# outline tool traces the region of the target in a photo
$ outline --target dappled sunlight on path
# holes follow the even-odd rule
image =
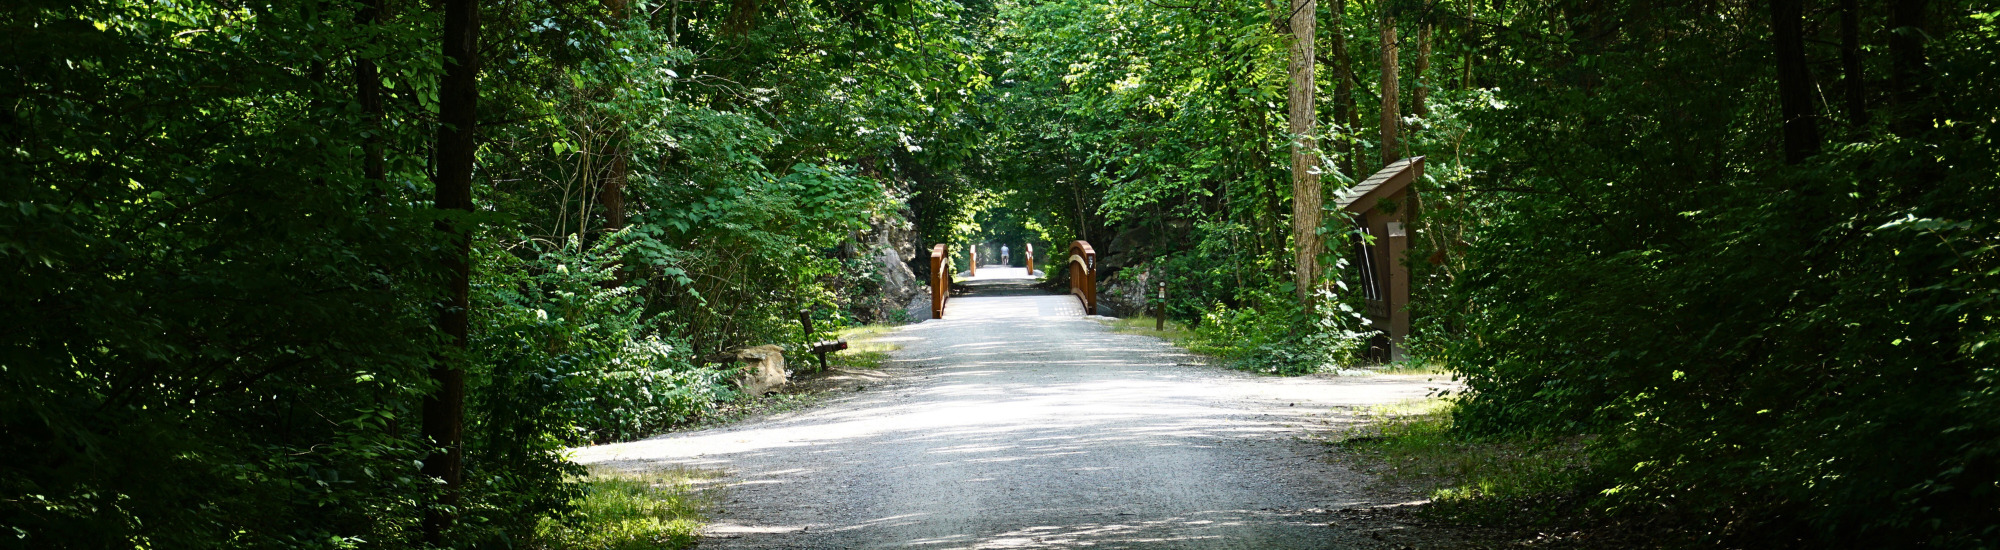
[[[888,367],[899,379],[830,406],[738,426],[576,450],[578,461],[646,469],[674,464],[723,469],[731,473],[729,497],[705,548],[1037,548],[1082,546],[1186,548],[1341,548],[1369,546],[1325,525],[1324,509],[1382,504],[1388,499],[1367,493],[1367,478],[1322,460],[1325,448],[1297,440],[1303,423],[1327,418],[1330,409],[1399,402],[1424,396],[1432,384],[1406,377],[1274,378],[1223,370],[1154,338],[1108,332],[1101,323],[1081,316],[1077,299],[1063,295],[954,298],[945,319],[907,326],[890,335],[905,347]]]

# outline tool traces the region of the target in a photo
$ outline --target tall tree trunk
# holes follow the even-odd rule
[[[1412,111],[1418,118],[1426,118],[1429,114],[1427,103],[1429,88],[1428,73],[1432,49],[1433,24],[1431,15],[1432,5],[1428,0],[1424,4],[1424,10],[1419,20],[1419,31],[1416,58],[1414,62],[1413,87],[1411,91]]]
[[[606,219],[604,230],[606,234],[620,230],[626,225],[626,202],[624,193],[629,173],[628,160],[630,153],[624,121],[615,117],[609,122],[612,129],[609,146],[610,162],[608,174],[602,182],[598,194],[600,205],[604,208]],[[629,0],[603,0],[613,20],[610,28],[623,29],[629,16]]]
[[[1771,0],[1769,4],[1776,58],[1780,108],[1782,117],[1785,163],[1796,164],[1819,152],[1821,146],[1812,94],[1813,87],[1805,56],[1802,24],[1803,0]]]
[[[1859,15],[1858,0],[1841,0],[1840,7],[1842,15],[1839,33],[1841,42],[1841,59],[1843,70],[1843,90],[1848,122],[1857,132],[1870,121],[1866,103],[1866,91],[1859,44]]]
[[[1334,122],[1340,127],[1335,152],[1341,171],[1351,178],[1355,177],[1355,166],[1354,159],[1357,155],[1350,135],[1358,129],[1358,115],[1354,97],[1354,80],[1352,65],[1347,46],[1345,28],[1345,0],[1334,0],[1335,30],[1333,43],[1336,85]]]
[[[1397,38],[1396,19],[1390,0],[1377,0],[1381,15],[1380,43],[1381,59],[1380,82],[1381,115],[1380,120],[1384,164],[1392,163],[1401,157],[1402,151],[1399,133],[1400,116]]]
[[[384,108],[382,88],[378,67],[374,59],[358,56],[354,60],[354,66],[357,101],[361,108],[364,120],[363,126],[368,133],[362,140],[364,177],[378,184],[386,179],[386,165],[382,139]],[[381,23],[384,17],[383,0],[365,0],[356,14],[356,24],[365,28],[370,28]]]
[[[423,432],[428,444],[437,450],[424,460],[423,473],[445,483],[436,501],[425,509],[422,525],[426,542],[441,547],[456,517],[449,511],[457,505],[463,484],[464,371],[458,363],[468,336],[470,228],[461,222],[448,219],[435,223],[438,230],[446,234],[452,245],[445,247],[441,260],[447,275],[447,301],[439,306],[438,323],[453,349],[435,356],[430,374],[437,387],[423,403]],[[479,17],[476,0],[444,0],[442,47],[445,63],[440,92],[440,123],[436,155],[438,164],[434,184],[434,208],[472,213],[472,179],[476,149],[478,46]]]
[[[1321,247],[1319,233],[1322,204],[1319,161],[1316,140],[1312,137],[1316,130],[1315,31],[1317,0],[1292,0],[1289,24],[1292,34],[1289,69],[1291,79],[1288,98],[1289,116],[1288,132],[1292,138],[1291,154],[1293,191],[1292,226],[1295,245],[1295,282],[1297,295],[1302,304],[1311,306],[1317,284],[1317,257]]]
[[[1924,17],[1929,0],[1891,0],[1889,45],[1892,65],[1892,98],[1897,106],[1892,129],[1904,137],[1913,137],[1929,130],[1936,124],[1927,100],[1930,94],[1928,61],[1925,50]]]

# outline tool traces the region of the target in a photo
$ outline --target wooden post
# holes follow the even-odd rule
[[[1032,277],[1035,272],[1034,265],[1034,255],[1032,243],[1025,243],[1025,254],[1027,274]]]
[[[1166,298],[1166,284],[1163,280],[1158,283],[1158,302],[1155,307],[1156,319],[1156,330],[1164,330]]]
[[[976,278],[977,260],[977,244],[968,245],[969,255],[969,275]]]
[[[1387,224],[1387,246],[1388,266],[1387,291],[1384,299],[1389,319],[1390,347],[1389,360],[1394,361],[1404,356],[1404,341],[1409,329],[1409,270],[1404,257],[1407,249],[1407,232],[1402,222],[1391,222]]]
[[[1095,251],[1086,241],[1076,240],[1070,246],[1070,256],[1068,265],[1070,270],[1070,282],[1072,291],[1081,301],[1086,315],[1095,315],[1097,302],[1095,272]]]
[[[948,271],[949,262],[947,257],[948,249],[944,244],[940,243],[933,246],[930,259],[930,285],[932,289],[932,319],[942,319],[949,293],[949,286],[951,277]]]

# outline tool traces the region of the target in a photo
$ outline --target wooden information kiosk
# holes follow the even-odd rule
[[[1394,162],[1341,194],[1335,202],[1343,210],[1353,214],[1361,232],[1374,238],[1358,242],[1361,284],[1366,300],[1367,317],[1386,335],[1386,346],[1376,351],[1383,360],[1395,361],[1404,357],[1404,340],[1409,332],[1410,275],[1405,255],[1408,248],[1408,230],[1405,225],[1417,206],[1417,197],[1410,187],[1413,182],[1422,177],[1424,157],[1411,157]]]

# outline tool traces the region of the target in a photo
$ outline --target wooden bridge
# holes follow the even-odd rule
[[[1003,264],[979,266],[977,248],[970,245],[966,249],[969,268],[962,274],[957,274],[951,258],[952,248],[940,242],[932,247],[930,257],[931,318],[944,319],[953,284],[961,282],[1013,280],[1028,281],[1037,280],[1039,272],[1035,272],[1036,258],[1032,244],[1024,244],[1027,268],[1016,268]],[[1064,268],[1067,272],[1071,295],[1077,299],[1081,311],[1087,315],[1097,312],[1097,262],[1095,250],[1086,241],[1076,240],[1069,245],[1067,261]]]

